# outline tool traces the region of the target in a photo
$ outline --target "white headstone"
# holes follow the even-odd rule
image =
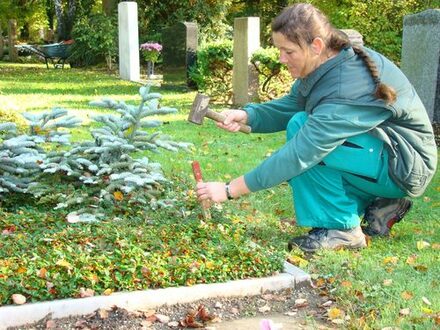
[[[233,56],[233,103],[236,105],[243,105],[251,101],[254,101],[258,99],[258,74],[250,61],[252,55],[260,46],[260,21],[259,17],[246,17],[244,18],[236,18],[234,21],[234,33]]]
[[[138,28],[138,21],[137,2],[125,1],[118,4],[118,22],[119,44],[119,74],[122,79],[133,81],[140,81],[140,60]]]

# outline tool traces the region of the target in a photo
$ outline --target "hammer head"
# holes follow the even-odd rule
[[[198,93],[195,98],[190,112],[188,117],[188,121],[196,124],[201,125],[206,114],[208,110],[208,106],[210,98],[208,96]]]

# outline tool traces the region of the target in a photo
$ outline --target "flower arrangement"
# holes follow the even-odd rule
[[[140,45],[140,50],[142,55],[145,60],[145,61],[155,63],[157,60],[159,56],[162,49],[162,45],[158,43],[150,42],[145,43]]]

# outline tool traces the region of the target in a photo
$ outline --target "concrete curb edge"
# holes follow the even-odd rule
[[[65,317],[90,314],[99,309],[115,306],[129,310],[141,310],[152,309],[166,304],[171,305],[179,303],[188,303],[203,299],[217,297],[237,297],[257,295],[265,291],[275,291],[288,288],[297,288],[310,285],[311,281],[310,275],[292,264],[285,262],[284,267],[284,272],[270,277],[248,279],[209,284],[200,284],[189,287],[181,287],[129,292],[121,292],[106,296],[99,296],[77,299],[66,299],[20,305],[0,307],[0,330],[5,330],[9,327],[19,326],[38,321],[50,314],[52,318],[61,318]]]

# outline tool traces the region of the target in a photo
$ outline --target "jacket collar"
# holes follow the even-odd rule
[[[319,79],[323,76],[329,71],[341,63],[349,59],[355,55],[354,50],[350,47],[344,49],[340,51],[338,55],[330,59],[321,65],[307,76],[304,78],[300,79],[300,84],[298,90],[302,95],[303,97],[307,97],[312,89]]]

